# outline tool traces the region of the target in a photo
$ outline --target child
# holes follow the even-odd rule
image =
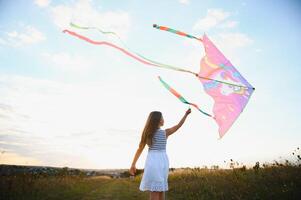
[[[160,127],[164,125],[164,120],[162,114],[158,111],[154,111],[150,113],[146,122],[144,129],[142,133],[141,140],[138,148],[135,154],[131,167],[129,171],[131,175],[134,175],[136,171],[135,165],[144,148],[147,143],[148,146],[148,152],[147,157],[145,162],[144,171],[139,188],[142,191],[150,190],[150,200],[163,200],[164,195],[164,191],[168,191],[168,183],[169,161],[168,157],[166,153],[166,140],[169,136],[175,132],[182,126],[185,121],[187,116],[191,113],[190,107],[178,124],[170,128],[163,130]]]

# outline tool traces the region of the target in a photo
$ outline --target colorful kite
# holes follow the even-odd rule
[[[156,25],[154,25],[154,28],[167,31],[190,38],[199,40],[203,43],[205,50],[206,55],[201,59],[201,65],[200,70],[197,76],[202,83],[206,93],[210,95],[214,100],[213,112],[215,121],[216,121],[219,127],[219,131],[220,139],[226,133],[238,117],[243,110],[252,94],[255,89],[251,84],[247,82],[231,63],[217,48],[209,39],[205,34],[202,39],[187,34],[170,28]]]
[[[219,127],[219,135],[221,139],[236,120],[245,107],[255,88],[251,84],[247,82],[231,63],[217,48],[209,39],[205,34],[200,38],[166,27],[154,24],[152,27],[170,32],[202,42],[204,46],[206,55],[201,60],[201,64],[200,71],[197,73],[178,67],[161,63],[148,58],[129,49],[127,46],[116,33],[112,32],[103,31],[100,29],[93,27],[84,27],[71,23],[70,25],[75,28],[85,30],[92,29],[96,29],[103,34],[112,34],[118,37],[118,38],[123,44],[124,48],[118,46],[114,44],[104,41],[95,41],[77,33],[69,30],[62,31],[94,45],[106,45],[114,48],[120,51],[138,61],[144,64],[188,73],[192,74],[200,80],[206,93],[212,97],[214,101],[213,112],[214,116],[211,115],[201,110],[196,104],[188,102],[188,101],[159,77],[159,79],[163,86],[173,94],[182,102],[193,106],[202,113],[214,119]]]

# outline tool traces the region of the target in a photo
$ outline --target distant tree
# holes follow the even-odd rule
[[[253,167],[254,170],[257,171],[260,169],[260,163],[257,161],[255,165]]]

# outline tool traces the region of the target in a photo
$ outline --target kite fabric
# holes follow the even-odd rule
[[[163,80],[159,75],[158,77],[163,86],[168,90],[182,102],[186,104],[191,105],[195,107],[197,109],[202,113],[210,117],[212,117],[211,115],[201,110],[196,104],[188,102],[187,100],[174,89],[164,81]]]
[[[206,93],[212,97],[214,101],[213,112],[214,116],[211,115],[203,111],[195,104],[189,102],[182,96],[159,77],[159,79],[163,86],[173,94],[181,101],[186,104],[192,105],[204,114],[213,118],[219,126],[219,135],[221,139],[239,116],[244,109],[255,89],[251,84],[247,82],[231,63],[216,47],[205,34],[200,38],[163,26],[153,25],[154,28],[166,31],[192,39],[195,39],[202,43],[205,49],[205,55],[201,60],[200,67],[200,71],[197,73],[178,67],[161,63],[147,58],[140,54],[130,50],[116,33],[107,31],[102,31],[101,29],[93,27],[85,27],[79,26],[73,23],[69,24],[74,28],[86,30],[91,29],[96,29],[103,34],[112,34],[118,37],[125,47],[125,48],[120,47],[112,43],[104,41],[96,41],[72,31],[68,30],[64,30],[63,32],[95,45],[106,45],[116,49],[122,52],[128,56],[144,64],[162,68],[185,72],[192,74],[200,80]]]
[[[229,129],[244,109],[250,98],[255,88],[239,73],[231,63],[217,48],[204,33],[203,39],[203,43],[205,50],[206,55],[201,59],[200,69],[199,74],[200,77],[207,77],[213,79],[221,80],[229,83],[233,83],[235,85],[226,84],[222,84],[216,81],[206,80],[201,78],[199,79],[203,85],[204,89],[214,100],[213,112],[217,123],[219,127],[219,134],[221,138]],[[242,86],[235,86],[240,85]]]
[[[255,88],[244,78],[242,76],[226,57],[221,53],[205,34],[204,34],[202,39],[198,38],[176,30],[161,26],[153,25],[153,27],[158,29],[163,30],[183,36],[201,41],[205,49],[205,56],[201,60],[200,66],[200,70],[198,74],[199,79],[203,85],[204,90],[214,99],[214,104],[213,108],[214,118],[219,127],[219,134],[221,139],[236,120],[240,114],[244,109],[250,98]]]

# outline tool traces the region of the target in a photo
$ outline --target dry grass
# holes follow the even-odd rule
[[[257,162],[254,167],[250,169],[246,169],[246,167],[232,165],[232,169],[208,169],[200,168],[172,170],[169,175],[169,190],[166,195],[167,199],[172,200],[258,200],[264,199],[281,200],[287,199],[296,200],[301,199],[301,158],[298,147],[298,153],[292,153],[297,156],[297,161],[293,163],[287,161],[261,165]],[[0,199],[11,200],[42,200],[55,200],[59,199],[78,200],[137,200],[148,199],[148,193],[139,191],[139,185],[141,180],[142,174],[137,175],[133,178],[125,178],[115,179],[108,176],[101,176],[89,177],[82,175],[72,176],[61,173],[55,176],[44,174],[28,174],[24,173],[19,175],[0,176]]]
[[[169,175],[169,190],[166,195],[168,199],[177,200],[182,199],[188,200],[209,199],[207,200],[222,199],[271,199],[275,200],[279,199],[301,199],[301,170],[300,166],[287,166],[272,166],[260,167],[257,169],[232,169],[226,170],[220,169],[216,170],[202,169],[198,168],[192,169],[176,170]],[[50,177],[52,176],[37,176],[22,174],[24,175],[1,177],[0,199],[4,199],[8,200],[13,199],[43,199],[47,200],[58,199],[82,199],[86,200],[101,199],[105,200],[108,199],[125,199],[129,200],[140,199],[148,199],[148,194],[144,192],[140,192],[138,188],[141,179],[141,175],[131,178],[113,179],[107,176],[86,177],[74,176]]]

